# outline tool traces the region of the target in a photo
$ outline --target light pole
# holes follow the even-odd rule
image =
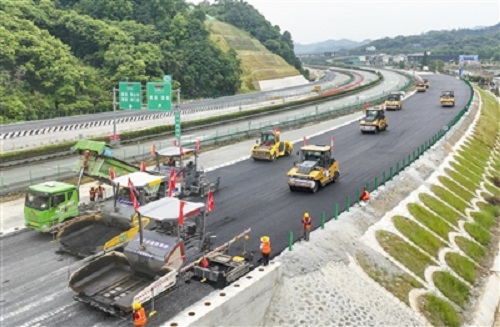
[[[116,92],[117,90],[114,86],[113,89],[113,132],[111,142],[112,145],[119,145],[119,139],[117,139],[116,132],[116,109],[117,103]]]

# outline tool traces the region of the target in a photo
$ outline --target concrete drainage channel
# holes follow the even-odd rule
[[[263,319],[273,297],[273,294],[282,277],[282,265],[272,260],[268,266],[259,266],[245,276],[236,281],[222,290],[217,290],[213,292],[201,301],[188,308],[180,313],[176,317],[160,326],[165,327],[208,326],[221,326],[221,321],[226,326],[258,326]]]

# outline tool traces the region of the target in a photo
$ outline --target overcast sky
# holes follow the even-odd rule
[[[455,0],[308,0],[244,0],[260,12],[271,24],[280,26],[282,32],[286,30],[290,32],[295,43],[305,44],[319,42],[331,39],[349,39],[357,41],[402,35],[413,35],[432,30],[436,30],[494,25],[500,21],[500,0],[471,0],[467,1]],[[189,2],[199,3],[199,0],[193,0]]]

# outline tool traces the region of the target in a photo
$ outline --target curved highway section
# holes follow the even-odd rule
[[[329,218],[333,215],[333,204],[338,202],[341,212],[344,208],[347,194],[353,199],[358,189],[404,158],[446,125],[467,102],[471,92],[463,82],[447,76],[428,76],[432,86],[427,92],[416,94],[406,100],[403,111],[387,112],[389,129],[376,135],[361,135],[357,122],[309,139],[309,144],[329,144],[331,137],[336,135],[335,156],[340,164],[341,176],[340,181],[314,194],[289,192],[286,180],[286,174],[296,157],[284,158],[272,163],[245,160],[209,173],[209,178],[221,176],[222,188],[215,196],[216,210],[208,217],[208,230],[217,233],[217,242],[222,243],[249,226],[252,230],[249,248],[258,249],[259,235],[269,235],[273,241],[273,256],[287,248],[289,231],[293,230],[297,234],[300,228],[299,220],[303,212],[307,211],[314,217],[319,217],[324,210]],[[2,311],[1,324],[7,326],[129,326],[131,320],[112,317],[73,300],[72,291],[67,288],[67,276],[79,264],[72,258],[55,254],[58,244],[50,243],[50,236],[28,231],[2,238],[2,296],[0,304]],[[157,326],[173,316],[183,308],[201,298],[212,290],[207,284],[189,283],[159,298],[155,303],[155,308],[161,308],[147,326]],[[439,96],[442,89],[455,89],[456,101],[455,109],[440,108]],[[319,226],[319,219],[313,219],[314,228]]]

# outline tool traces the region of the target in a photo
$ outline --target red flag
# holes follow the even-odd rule
[[[336,139],[334,135],[331,139],[331,145],[332,151],[334,148],[334,144]]]
[[[201,144],[200,140],[196,140],[195,144],[196,148],[196,153],[199,154],[200,152],[200,144]]]
[[[369,107],[369,104],[366,102],[364,106],[364,108],[366,111]]]
[[[173,141],[173,145],[176,146],[177,146],[177,141],[175,138]]]
[[[183,147],[182,146],[178,147],[180,148],[180,157],[183,157],[184,156]]]
[[[168,193],[168,197],[172,197],[173,196],[173,192],[175,188],[176,180],[176,173],[174,168],[173,170],[173,166],[170,171],[169,180],[169,186]]]
[[[213,192],[211,191],[209,191],[207,195],[207,212],[209,212],[213,211],[214,207],[214,203]]]
[[[146,170],[146,166],[144,161],[141,161],[140,166],[140,170],[141,172],[145,172]]]
[[[112,171],[114,170],[110,168],[109,171],[110,180],[114,180],[116,177],[116,175],[114,171]]]
[[[184,225],[184,209],[185,203],[184,201],[180,201],[179,206],[179,218],[178,223],[180,226]]]
[[[151,157],[155,157],[156,155],[156,149],[155,144],[152,144],[151,149]]]
[[[139,203],[137,199],[136,194],[137,190],[130,179],[129,177],[128,182],[128,186],[130,190],[130,198],[133,204],[134,210],[137,211],[139,207]]]
[[[280,130],[279,127],[280,126],[275,126],[274,128],[274,132],[276,132]]]
[[[308,145],[307,137],[305,135],[303,138],[303,145],[306,146]]]

